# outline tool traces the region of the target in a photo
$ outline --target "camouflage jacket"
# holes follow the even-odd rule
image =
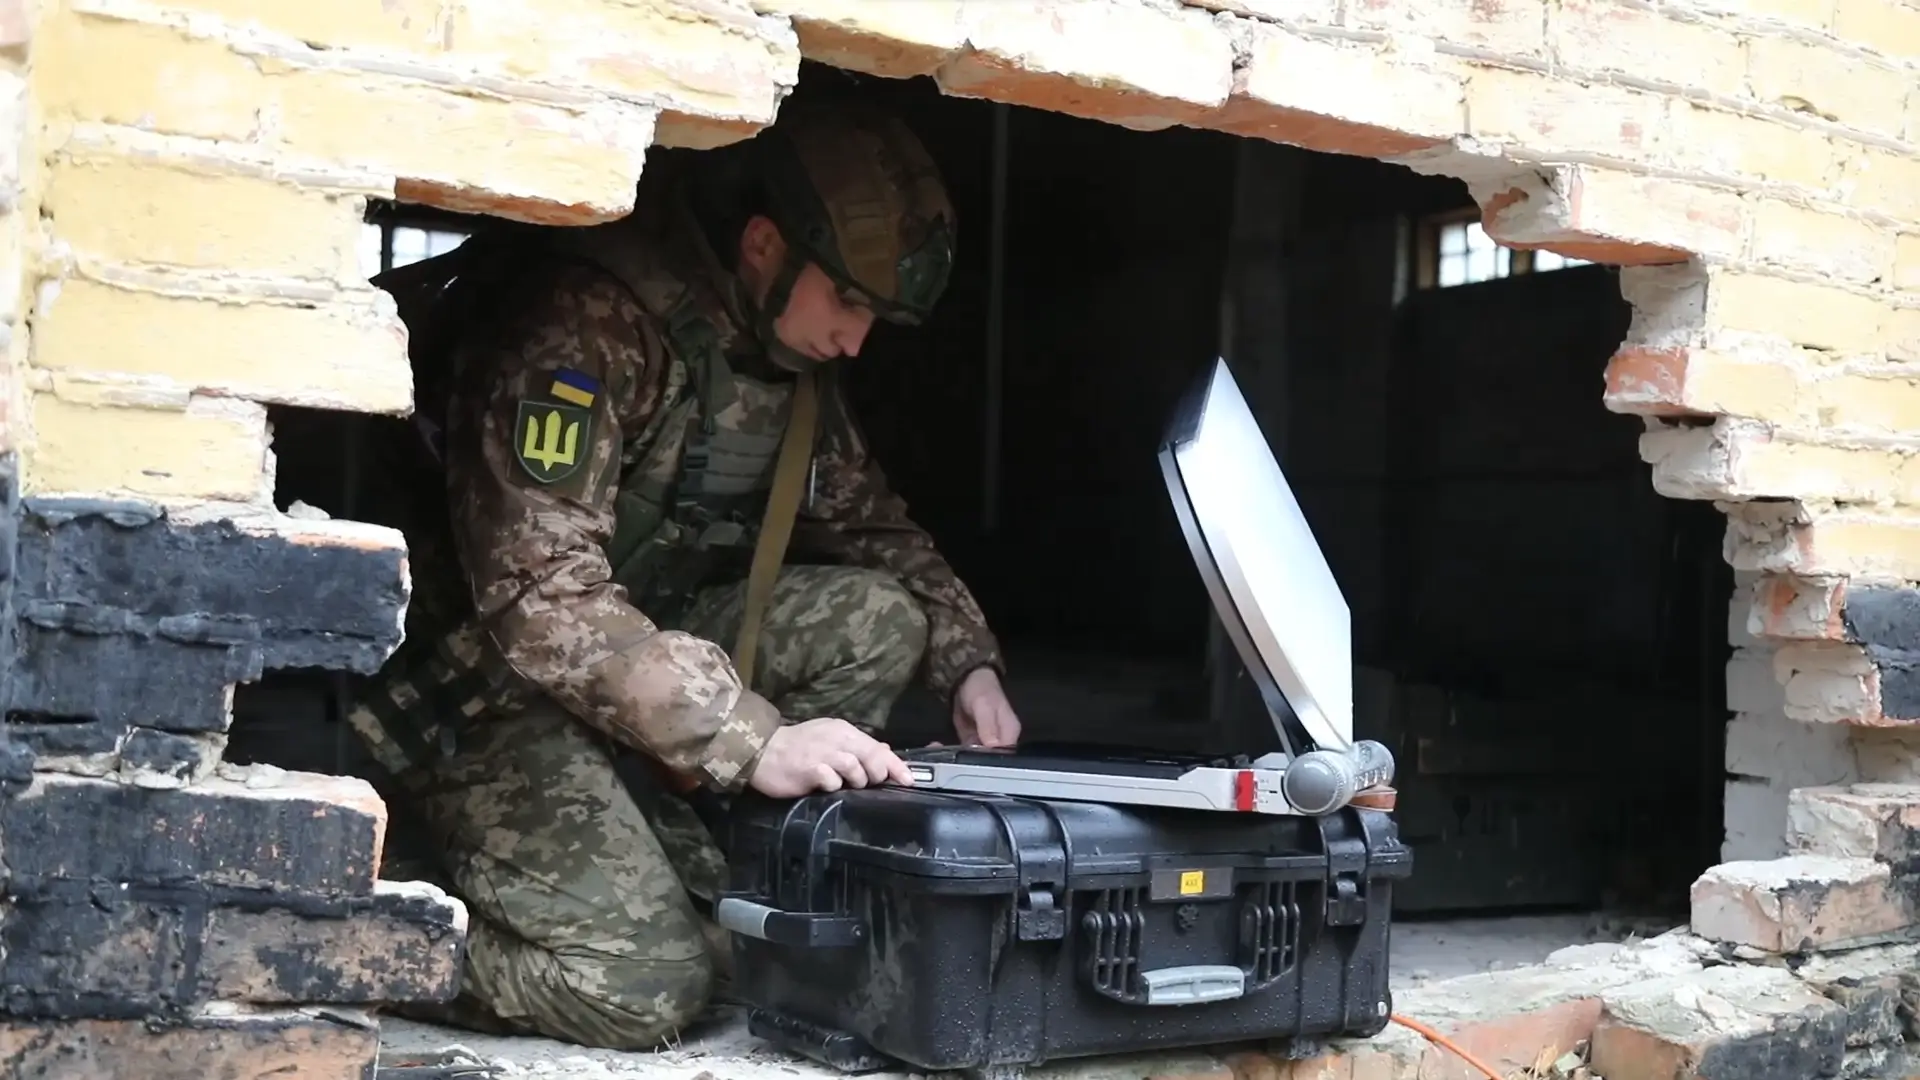
[[[742,784],[781,718],[772,704],[741,684],[723,645],[657,626],[613,580],[607,556],[622,465],[641,458],[672,388],[664,312],[607,270],[583,260],[511,249],[488,264],[467,259],[463,326],[452,328],[443,382],[425,365],[417,420],[439,442],[438,463],[421,461],[416,439],[389,440],[387,459],[376,468],[396,495],[375,518],[407,532],[415,580],[406,647],[391,660],[356,713],[394,713],[510,707],[530,693],[544,693],[612,737],[712,786],[733,790]],[[886,482],[834,380],[825,381],[813,488],[796,524],[787,558],[888,570],[923,604],[931,626],[923,682],[944,700],[966,673],[981,665],[1002,668],[1000,650],[974,598]],[[584,468],[559,485],[531,483],[511,446],[521,403],[552,392],[557,376],[593,389]],[[755,351],[728,275],[687,255],[699,243],[690,225],[645,226],[638,215],[623,226],[651,267],[698,291],[706,314],[735,356]],[[443,476],[444,503],[433,507],[405,494],[403,480]],[[422,314],[400,299],[418,348],[435,348],[437,328],[418,329]],[[438,696],[438,709],[420,710],[421,701]]]

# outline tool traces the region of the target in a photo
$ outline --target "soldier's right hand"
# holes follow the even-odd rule
[[[839,718],[819,718],[780,727],[769,740],[748,783],[752,788],[774,798],[793,798],[819,791],[836,791],[846,787],[860,788],[889,781],[904,785],[912,784],[905,764],[889,746]]]

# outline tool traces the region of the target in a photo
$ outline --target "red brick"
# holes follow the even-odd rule
[[[1776,860],[1726,863],[1709,870],[1696,881],[1691,892],[1691,932],[1709,940],[1752,947],[1779,955],[1861,944],[1915,925],[1911,903],[1892,879],[1888,866],[1866,859],[1846,859],[1815,855],[1801,855]]]
[[[233,1006],[210,1006],[178,1027],[150,1027],[145,1020],[61,1020],[0,1022],[0,1075],[25,1080],[365,1080],[378,1054],[378,1027],[372,1017],[337,1009],[269,1011]]]
[[[1787,575],[1765,575],[1754,584],[1748,631],[1762,638],[1781,640],[1804,640],[1845,641],[1848,637],[1842,620],[1847,588],[1846,578],[1815,580]]]
[[[1605,403],[1611,411],[1639,415],[1662,416],[1698,416],[1723,415],[1787,421],[1797,414],[1800,389],[1798,372],[1786,363],[1746,358],[1715,351],[1689,347],[1657,348],[1628,344],[1612,357],[1605,372]]]
[[[1789,972],[1774,967],[1733,965],[1710,968],[1696,974],[1646,981],[1605,995],[1606,1010],[1592,1037],[1592,1070],[1607,1080],[1718,1080],[1722,1078],[1770,1076],[1811,1078],[1837,1075],[1845,1052],[1846,1010],[1802,983]]]

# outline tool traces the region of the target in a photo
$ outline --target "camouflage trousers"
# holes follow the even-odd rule
[[[408,1009],[414,1014],[502,1033],[537,1034],[590,1046],[629,1050],[655,1047],[704,1013],[727,966],[727,937],[704,916],[725,881],[724,857],[689,803],[661,787],[645,763],[617,752],[608,739],[554,703],[546,703],[511,716],[488,716],[462,733],[454,752],[433,762],[405,785],[438,864],[430,876],[470,908],[469,941],[461,995],[449,1008]],[[791,721],[837,715],[877,733],[920,665],[928,635],[920,605],[888,574],[850,568],[792,567],[781,571],[764,619],[754,686]],[[673,625],[731,647],[743,616],[744,585],[706,590]]]

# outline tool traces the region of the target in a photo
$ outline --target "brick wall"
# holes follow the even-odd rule
[[[245,543],[374,552],[358,572],[374,599],[336,614],[345,626],[392,613],[406,578],[396,535],[273,516],[269,403],[393,413],[410,399],[403,337],[388,300],[359,279],[352,255],[365,199],[377,195],[539,221],[586,223],[622,215],[649,145],[710,146],[748,135],[773,117],[804,56],[883,76],[934,75],[946,90],[1147,128],[1183,124],[1394,160],[1467,180],[1499,239],[1622,264],[1635,324],[1594,396],[1608,408],[1649,418],[1642,450],[1660,492],[1726,503],[1728,558],[1750,581],[1735,601],[1739,721],[1784,752],[1749,754],[1738,769],[1784,823],[1786,789],[1808,771],[1782,754],[1829,754],[1833,771],[1899,773],[1911,756],[1887,740],[1835,740],[1836,731],[1895,728],[1920,718],[1910,580],[1920,578],[1920,471],[1908,457],[1920,436],[1920,390],[1906,366],[1920,359],[1920,9],[1902,0],[1680,0],[1659,6],[1602,0],[1075,0],[755,0],[13,0],[0,4],[0,192],[0,324],[7,328],[4,448],[17,448],[55,549],[67,499],[103,496],[148,507],[147,525],[186,530],[224,519]],[[116,743],[43,763],[155,780]],[[50,634],[125,604],[105,596],[33,623]],[[229,681],[286,654],[240,645],[239,667],[195,669]],[[161,776],[186,790],[212,783],[204,755]],[[303,659],[337,667],[374,662],[385,638],[363,629],[370,652]],[[107,702],[82,719],[141,728]],[[273,614],[240,612],[260,632]]]

